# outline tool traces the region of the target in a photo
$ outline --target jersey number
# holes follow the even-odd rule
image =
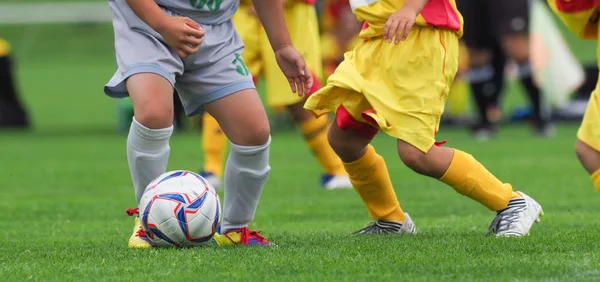
[[[205,7],[210,11],[216,11],[220,10],[220,7],[223,0],[189,0],[189,3],[195,8],[200,9],[204,9]]]
[[[236,57],[232,63],[236,66],[236,71],[241,75],[245,76],[250,74],[250,71],[243,60],[241,55],[239,53],[235,53],[235,57]]]

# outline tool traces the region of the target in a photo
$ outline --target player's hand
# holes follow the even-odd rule
[[[313,84],[313,77],[304,60],[300,53],[291,45],[287,45],[280,48],[275,51],[275,54],[277,62],[282,71],[287,78],[291,88],[292,92],[296,93],[301,96],[308,94]]]
[[[414,24],[419,12],[408,6],[404,5],[404,6],[390,16],[388,20],[384,26],[384,39],[391,43],[393,39],[396,45],[401,41],[400,40],[404,41],[407,37]]]
[[[168,45],[176,50],[177,54],[184,59],[198,51],[203,38],[205,34],[205,32],[198,23],[187,17],[170,17],[163,22],[157,30],[162,36]]]

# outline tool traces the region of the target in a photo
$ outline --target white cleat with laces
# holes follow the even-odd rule
[[[520,198],[515,198],[510,200],[507,208],[497,212],[497,215],[489,227],[488,235],[493,235],[497,237],[519,237],[529,235],[530,230],[534,223],[540,222],[540,218],[544,215],[542,208],[536,201],[527,195],[521,192],[516,192],[523,196]]]
[[[385,234],[416,234],[417,232],[415,225],[408,213],[405,213],[406,219],[402,222],[395,221],[389,220],[377,220],[369,224],[365,227],[353,233],[353,234],[360,235]]]

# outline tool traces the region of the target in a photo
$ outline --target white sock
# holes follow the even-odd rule
[[[269,148],[271,139],[269,136],[269,140],[264,144],[259,146],[242,146],[231,143],[231,151],[226,163],[224,175],[224,190],[223,217],[221,227],[221,232],[223,233],[229,230],[247,227],[248,223],[253,220],[260,196],[270,171],[269,160]]]
[[[134,186],[136,198],[138,204],[146,187],[153,179],[166,172],[167,165],[170,151],[169,143],[169,139],[173,131],[173,126],[161,129],[151,129],[144,126],[137,121],[134,116],[130,129],[127,142],[127,154],[130,171]]]

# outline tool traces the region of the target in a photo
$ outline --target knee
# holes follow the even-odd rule
[[[351,144],[344,142],[333,132],[329,129],[328,136],[328,140],[329,144],[336,154],[340,155],[352,151],[351,146]]]
[[[364,154],[368,144],[368,142],[363,142],[349,138],[345,138],[348,137],[336,133],[336,131],[330,129],[328,133],[328,138],[329,144],[333,150],[340,158],[343,162],[348,163],[352,162],[360,158]]]
[[[173,109],[172,105],[165,105],[160,103],[154,102],[150,102],[144,104],[139,107],[135,107],[135,119],[141,124],[149,128],[154,129],[166,128],[171,126],[173,122]]]
[[[427,163],[426,154],[418,149],[408,144],[398,144],[398,154],[402,162],[408,167],[414,171],[420,174],[427,174]]]
[[[266,118],[264,121],[258,122],[253,124],[252,127],[244,131],[244,133],[237,137],[235,141],[232,139],[231,141],[237,144],[245,146],[258,146],[266,144],[269,140],[270,136],[270,126]]]

